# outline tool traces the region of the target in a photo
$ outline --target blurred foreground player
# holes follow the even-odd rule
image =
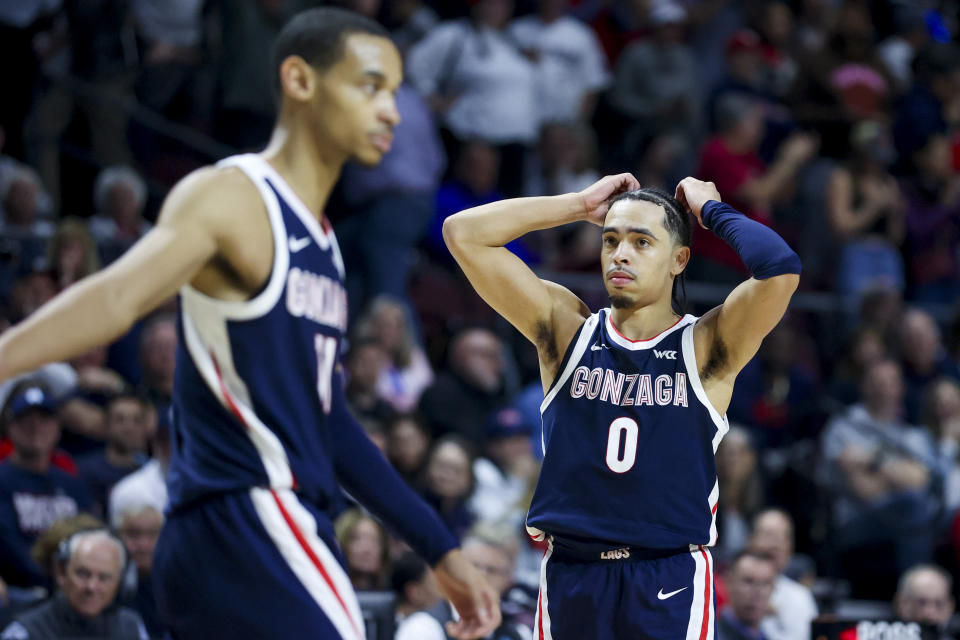
[[[262,153],[233,157],[187,176],[168,195],[156,227],[108,269],[72,287],[0,338],[0,380],[52,361],[62,360],[118,338],[138,319],[179,290],[181,296],[180,339],[173,402],[174,425],[169,479],[170,513],[158,543],[154,568],[160,611],[178,640],[218,638],[363,639],[361,611],[340,560],[327,510],[341,483],[358,499],[391,525],[434,566],[440,587],[462,613],[451,632],[462,637],[484,636],[500,622],[496,596],[461,554],[435,514],[409,490],[347,412],[338,360],[347,314],[341,255],[322,209],[346,159],[374,166],[389,149],[398,117],[394,97],[402,76],[400,55],[379,25],[349,12],[321,8],[298,14],[279,35],[274,52],[281,111],[269,145]]]
[[[775,232],[723,204],[714,185],[688,177],[678,185],[675,198],[656,189],[641,189],[632,175],[607,176],[580,193],[552,197],[506,200],[468,210],[446,219],[443,232],[449,248],[480,295],[537,346],[545,398],[541,408],[545,457],[526,523],[532,536],[550,541],[542,564],[536,635],[538,639],[620,638],[658,640],[712,640],[715,626],[712,559],[707,548],[716,542],[717,479],[713,454],[729,427],[725,416],[736,375],[757,351],[764,336],[779,322],[799,281],[800,259]],[[503,245],[528,232],[584,220],[603,226],[601,264],[611,307],[592,314],[570,290],[539,278]],[[708,228],[735,248],[753,276],[735,288],[723,303],[700,318],[683,314],[675,294],[690,257],[690,221],[685,206]]]

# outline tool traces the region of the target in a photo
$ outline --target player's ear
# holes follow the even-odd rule
[[[283,60],[279,68],[281,86],[283,95],[298,102],[306,102],[312,98],[316,90],[316,74],[314,68],[301,57],[296,55],[291,55]]]
[[[686,246],[680,246],[674,248],[672,255],[671,274],[676,276],[683,272],[689,262],[690,256],[690,248]]]

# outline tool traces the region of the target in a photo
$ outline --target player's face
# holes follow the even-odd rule
[[[347,37],[342,58],[326,71],[317,74],[317,89],[312,102],[314,113],[313,124],[324,144],[332,146],[346,156],[366,166],[376,165],[389,150],[393,140],[393,130],[400,121],[395,99],[396,92],[402,80],[402,63],[398,51],[390,40],[367,34],[354,34]]]
[[[615,308],[637,308],[649,305],[671,295],[673,279],[684,269],[689,258],[689,248],[675,245],[673,238],[664,225],[665,213],[661,206],[648,202],[621,200],[614,204],[607,215],[602,235],[601,261],[605,286]]]

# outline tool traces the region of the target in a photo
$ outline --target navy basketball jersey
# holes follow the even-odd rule
[[[527,521],[533,535],[544,533],[647,548],[678,548],[690,545],[713,545],[716,540],[715,514],[719,492],[713,456],[728,427],[727,420],[711,406],[700,381],[692,336],[697,318],[688,314],[660,335],[645,341],[632,341],[619,334],[606,308],[588,318],[567,349],[559,374],[541,405],[544,460]]]
[[[172,457],[168,482],[172,510],[212,494],[253,488],[296,489],[320,508],[327,506],[336,488],[330,450],[328,417],[340,342],[346,328],[347,310],[343,263],[332,229],[317,220],[274,169],[257,154],[229,157],[217,166],[237,166],[257,186],[267,211],[273,237],[273,266],[267,285],[250,300],[239,302],[212,299],[188,285],[181,288],[180,334],[174,387]]]

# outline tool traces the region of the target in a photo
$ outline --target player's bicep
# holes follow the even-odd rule
[[[750,278],[735,288],[721,305],[710,314],[715,323],[713,343],[720,346],[726,360],[724,368],[735,376],[757,352],[763,339],[781,320],[799,281],[799,274],[785,274],[761,280]]]

